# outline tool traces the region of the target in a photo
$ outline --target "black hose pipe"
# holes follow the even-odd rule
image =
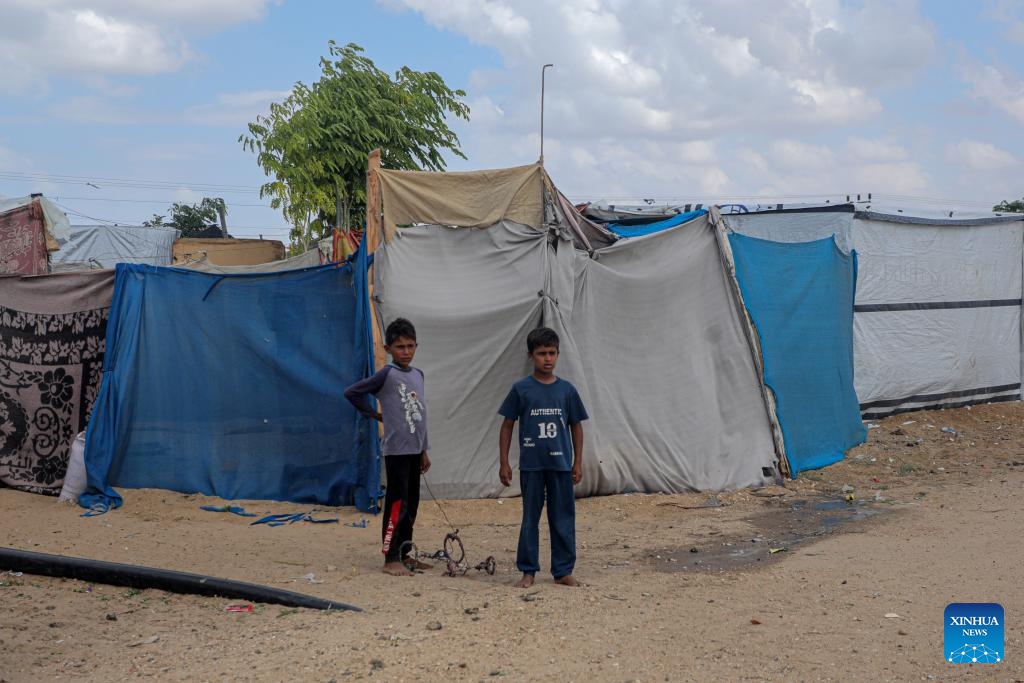
[[[141,589],[153,588],[170,592],[244,600],[254,602],[315,609],[361,611],[358,607],[317,597],[250,583],[178,571],[80,558],[46,554],[0,547],[0,571],[4,570]]]

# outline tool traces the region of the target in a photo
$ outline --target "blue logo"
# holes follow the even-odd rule
[[[944,614],[944,658],[951,663],[1000,663],[1005,659],[1004,644],[1004,611],[1001,605],[994,603],[951,603],[946,608]]]

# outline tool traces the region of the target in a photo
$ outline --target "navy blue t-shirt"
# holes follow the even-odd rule
[[[571,471],[573,462],[573,451],[570,427],[589,418],[576,388],[568,381],[558,378],[551,384],[544,384],[530,375],[515,383],[498,411],[501,416],[519,422],[520,450],[519,468],[523,471],[554,470],[559,471]]]

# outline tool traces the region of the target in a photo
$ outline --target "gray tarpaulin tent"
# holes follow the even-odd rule
[[[733,280],[723,258],[721,241],[709,216],[651,236],[612,243],[605,232],[572,212],[539,165],[503,171],[455,174],[380,171],[386,241],[377,251],[374,264],[375,301],[380,325],[402,315],[417,325],[420,346],[415,363],[425,371],[433,463],[429,478],[433,492],[446,498],[499,496],[496,410],[513,382],[530,371],[525,342],[527,332],[541,324],[556,328],[563,341],[558,373],[577,385],[592,417],[585,425],[585,473],[577,495],[726,489],[762,484],[774,478],[778,458],[771,419]]]
[[[1024,357],[1022,341],[1022,262],[1024,258],[1024,216],[986,213],[957,214],[900,211],[873,205],[870,210],[858,210],[851,205],[795,211],[773,211],[728,215],[728,224],[738,233],[777,241],[802,243],[835,234],[840,248],[857,250],[859,264],[854,312],[855,386],[863,417],[871,418],[924,408],[955,407],[977,403],[1020,400]]]
[[[60,241],[60,249],[51,255],[51,271],[56,272],[115,267],[117,263],[134,263],[163,266],[172,264],[172,246],[181,233],[177,229],[168,228],[99,225],[75,225],[70,227],[70,235],[66,241]]]

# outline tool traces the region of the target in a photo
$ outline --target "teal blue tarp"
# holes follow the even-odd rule
[[[616,235],[623,238],[649,235],[675,227],[707,213],[706,208],[678,214],[669,218],[653,222],[639,224],[633,221],[617,223],[618,222],[607,223],[605,227],[612,231]]]
[[[866,436],[853,383],[853,310],[856,276],[856,253],[843,254],[831,238],[801,243],[780,243],[734,234],[729,236],[736,264],[736,271],[744,301],[759,335],[764,361],[765,382],[773,391],[792,473],[823,467],[842,459],[845,451],[864,441]]]
[[[380,487],[376,424],[359,415],[342,395],[345,387],[368,374],[372,366],[365,260],[360,252],[355,262],[265,274],[226,275],[131,264],[117,265],[101,387],[87,433],[86,460],[89,488],[79,501],[86,507],[120,506],[121,499],[113,487],[158,488],[215,495],[227,499],[267,499],[335,505],[354,504],[365,510],[375,510]]]

